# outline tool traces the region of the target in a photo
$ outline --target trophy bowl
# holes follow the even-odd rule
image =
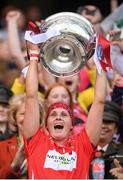
[[[43,32],[52,32],[56,30],[60,33],[57,35],[55,35],[47,40],[42,46],[41,49],[41,61],[45,69],[50,73],[55,76],[60,77],[72,76],[79,72],[80,70],[85,64],[93,55],[95,50],[96,41],[96,37],[94,29],[91,23],[83,17],[80,15],[75,13],[69,12],[62,12],[50,16],[46,18],[45,22],[41,28],[42,28]]]

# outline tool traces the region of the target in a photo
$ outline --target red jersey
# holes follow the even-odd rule
[[[94,152],[94,150],[91,144],[85,129],[82,130],[80,134],[75,135],[66,142],[62,147],[57,145],[53,142],[52,138],[46,135],[40,128],[28,143],[25,139],[24,141],[26,154],[27,157],[28,167],[29,178],[32,179],[86,179],[88,178],[88,174],[89,166],[93,156]]]

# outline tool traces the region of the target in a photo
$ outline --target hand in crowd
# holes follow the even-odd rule
[[[9,11],[6,16],[7,29],[8,35],[8,42],[10,53],[10,55],[13,61],[18,67],[22,69],[26,64],[24,57],[25,53],[25,51],[23,50],[22,52],[22,49],[25,49],[25,48],[21,41],[20,42],[20,37],[19,32],[20,28],[23,23],[23,18],[24,16],[20,10],[11,10],[13,11]]]
[[[116,40],[114,40],[112,39],[113,37],[114,36],[118,34],[120,30],[113,29],[115,30],[110,31],[110,33],[109,33],[112,38],[110,39],[112,45],[116,45],[119,46],[119,47],[121,51],[122,53],[123,51],[123,37],[117,37]]]
[[[25,145],[21,145],[16,154],[14,159],[11,164],[11,167],[17,172],[23,164],[25,160],[24,146]]]
[[[117,159],[114,159],[114,163],[116,167],[110,170],[110,173],[118,179],[123,179],[123,167],[122,167]]]
[[[21,16],[21,12],[17,10],[13,11],[9,11],[6,16],[6,21],[13,21],[17,22],[20,18]]]

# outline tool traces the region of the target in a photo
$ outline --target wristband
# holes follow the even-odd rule
[[[37,62],[41,61],[39,59],[40,53],[39,52],[41,51],[37,50],[29,50],[30,61],[39,61]]]
[[[31,56],[30,59],[30,61],[35,61],[39,62],[39,57],[37,57]]]

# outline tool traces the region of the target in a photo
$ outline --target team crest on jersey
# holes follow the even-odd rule
[[[72,152],[70,155],[69,153],[61,154],[54,149],[55,150],[49,150],[46,155],[45,163],[44,164],[44,168],[50,168],[56,170],[66,170],[71,171],[75,168],[76,168],[77,157],[76,152],[72,151]]]

